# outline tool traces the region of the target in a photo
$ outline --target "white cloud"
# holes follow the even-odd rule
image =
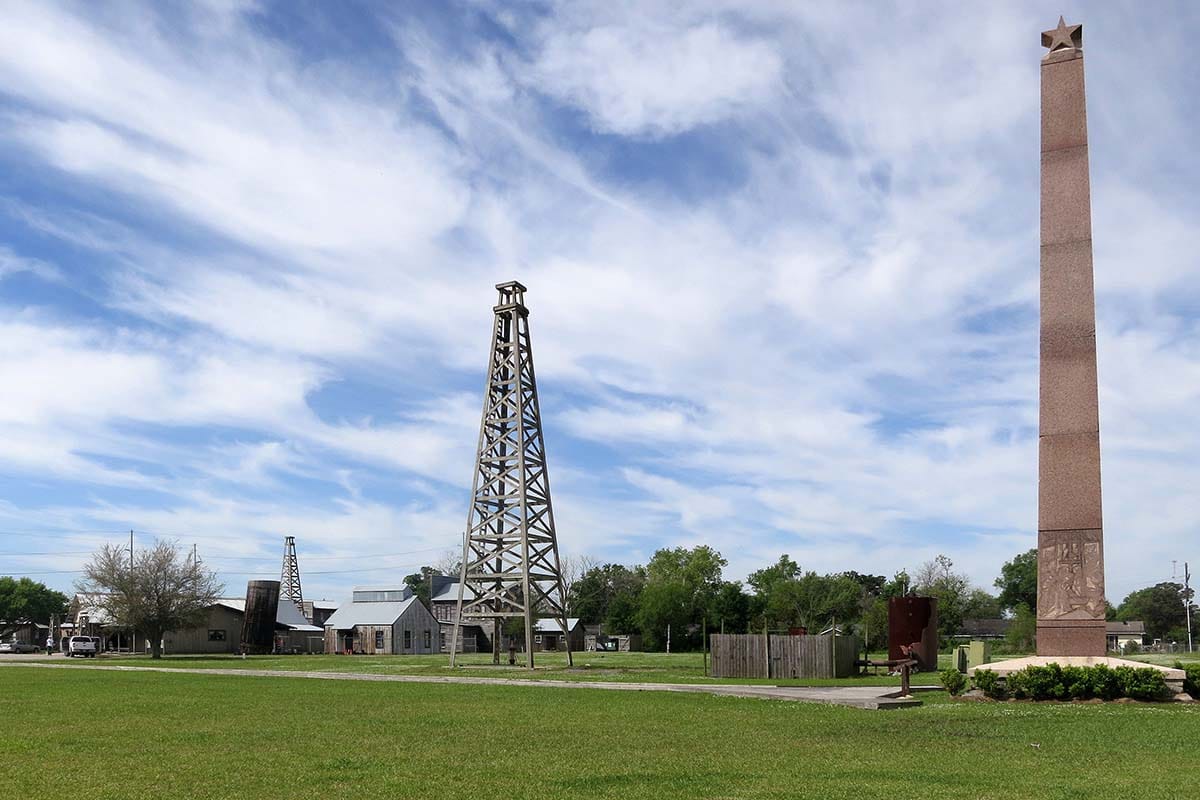
[[[41,260],[19,256],[6,246],[0,244],[0,281],[3,281],[6,277],[20,273],[29,273],[35,275],[44,280],[56,281],[61,279],[61,274],[56,267]]]
[[[363,70],[357,63],[314,63],[229,10],[205,15],[191,40],[172,39],[148,12],[101,18],[40,5],[12,6],[0,31],[0,90],[13,104],[0,118],[0,137],[58,186],[104,192],[104,201],[73,209],[2,206],[21,226],[98,256],[86,268],[105,287],[92,298],[123,325],[29,309],[7,295],[0,339],[0,460],[7,471],[41,480],[91,481],[91,496],[52,513],[59,524],[115,524],[239,537],[239,554],[272,553],[284,527],[338,554],[377,543],[454,544],[465,512],[494,282],[516,276],[529,285],[535,349],[563,542],[615,560],[643,560],[659,545],[708,541],[727,553],[734,577],[790,551],[807,567],[892,573],[944,550],[987,586],[1003,560],[1031,544],[1036,520],[1037,24],[1010,6],[906,10],[730,3],[717,8],[569,3],[534,19],[507,9],[504,23],[517,46],[495,40],[453,49],[407,18],[391,24],[404,69]],[[1122,71],[1170,81],[1185,54],[1175,33],[1143,45],[1121,12],[1123,47],[1114,46],[1104,17],[1088,30],[1097,271],[1110,587],[1119,593],[1147,580],[1193,538],[1196,370],[1194,206],[1166,181],[1193,118],[1171,105],[1191,84],[1137,95],[1138,114],[1111,114],[1129,92]],[[639,170],[562,132],[555,101],[583,111],[594,128],[671,159],[668,137],[705,125],[713,147],[702,161]],[[355,394],[349,411],[316,410],[319,391],[339,381]],[[41,263],[13,241],[0,250],[0,273]],[[162,499],[116,503],[108,486],[156,490]],[[199,448],[173,438],[183,428],[211,432]],[[699,180],[688,192],[674,184],[681,173]]]
[[[596,130],[624,135],[664,137],[759,110],[781,93],[783,61],[770,41],[738,34],[720,22],[704,21],[679,27],[674,20],[658,20],[635,14],[620,22],[568,29],[549,24],[534,68],[538,88],[585,111]]]
[[[332,250],[396,256],[408,241],[435,235],[458,223],[468,194],[456,175],[455,153],[422,124],[357,96],[359,87],[338,85],[335,76],[303,71],[286,53],[240,27],[185,45],[143,25],[123,34],[100,30],[49,6],[17,5],[8,9],[6,23],[0,30],[0,84],[36,109],[14,118],[5,133],[54,166],[157,205],[164,204],[184,217],[256,247],[282,248],[294,256],[318,257]]]

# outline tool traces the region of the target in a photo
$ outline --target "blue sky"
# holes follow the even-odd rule
[[[850,3],[227,3],[5,4],[0,13],[0,573],[29,573],[67,590],[89,550],[130,530],[194,544],[237,595],[248,578],[277,575],[283,535],[296,535],[308,596],[342,598],[352,584],[396,578],[461,546],[495,283],[514,278],[526,283],[561,546],[568,554],[638,564],[659,547],[708,543],[727,556],[735,580],[787,551],[807,569],[892,573],[945,552],[982,587],[1036,538],[1039,33],[1063,15],[1084,25],[1091,147],[1107,564],[1110,599],[1170,576],[1172,560],[1198,560],[1200,325],[1195,144],[1200,77],[1190,46],[1200,35],[1195,5],[1081,4],[924,4],[900,11]]]

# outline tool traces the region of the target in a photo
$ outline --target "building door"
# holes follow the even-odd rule
[[[555,635],[543,635],[543,650],[548,651],[554,651],[558,649],[557,643],[558,637]]]

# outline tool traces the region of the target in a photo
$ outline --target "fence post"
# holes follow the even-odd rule
[[[772,677],[772,669],[771,656],[770,637],[768,625],[764,624],[764,640],[766,660],[766,673],[765,677],[769,679]]]

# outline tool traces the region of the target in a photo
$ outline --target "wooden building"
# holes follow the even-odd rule
[[[245,598],[220,598],[207,609],[206,620],[196,627],[165,633],[162,638],[163,651],[167,654],[203,654],[238,653],[245,603]],[[103,651],[128,651],[131,644],[136,653],[150,648],[144,635],[113,624],[103,610],[89,606],[81,594],[71,603],[70,622],[61,625],[63,637],[77,633],[100,637]],[[324,648],[322,628],[310,624],[293,604],[285,601],[278,604],[275,631],[275,650],[282,653],[322,653]]]
[[[439,623],[426,607],[412,595],[411,589],[402,585],[355,587],[350,602],[341,604],[336,611],[326,622],[324,632],[326,653],[391,654],[425,654],[439,652]]]
[[[11,623],[0,621],[0,630],[4,630],[3,640],[37,647],[41,649],[45,647],[47,639],[51,634],[49,625],[25,620]]]
[[[448,576],[432,576],[431,581],[431,610],[439,625],[440,631],[440,652],[449,653],[458,601],[458,581]],[[489,621],[466,618],[460,628],[458,648],[459,653],[492,652],[493,624]],[[464,590],[464,600],[473,600],[476,594],[467,586]]]
[[[163,638],[164,653],[235,653],[239,651],[245,604],[245,598],[221,598],[209,609],[207,623],[188,630],[167,632]],[[275,653],[320,653],[324,651],[323,629],[310,624],[296,606],[283,599],[278,604],[275,629]]]
[[[640,634],[616,634],[612,635],[601,633],[587,633],[584,638],[584,650],[589,651],[628,652],[640,652],[642,648],[642,639]]]
[[[339,605],[338,603],[324,600],[318,600],[316,601],[306,601],[305,604],[309,613],[306,614],[312,624],[322,628],[323,629],[326,622],[336,611]]]
[[[534,629],[533,646],[535,651],[563,651],[567,649],[568,637],[563,635],[561,620],[552,618],[537,619]],[[584,626],[579,618],[567,618],[569,633],[570,649],[574,652],[584,651],[585,639]]]
[[[981,640],[986,641],[998,641],[1004,639],[1011,624],[1011,620],[999,618],[986,618],[984,619],[964,619],[961,624],[952,635],[951,639],[967,641]]]
[[[1143,621],[1107,621],[1106,626],[1107,650],[1112,651],[1120,651],[1131,650],[1136,652],[1144,645],[1145,635],[1145,626]]]

